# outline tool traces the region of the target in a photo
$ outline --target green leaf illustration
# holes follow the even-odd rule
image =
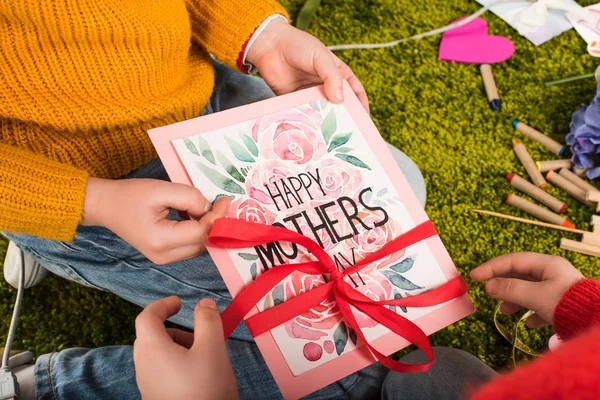
[[[249,253],[238,253],[238,256],[243,259],[249,261],[254,261],[258,259],[259,258],[258,255]]]
[[[364,201],[368,203],[371,200],[373,193],[372,191],[367,191],[364,196]]]
[[[350,327],[348,327],[348,331],[349,337],[353,344],[356,345],[358,340],[356,332]]]
[[[351,155],[345,154],[335,154],[335,156],[344,161],[358,167],[366,169],[371,170],[371,168],[359,159],[356,157]]]
[[[235,196],[223,194],[218,194],[215,198],[215,203],[218,200],[223,197],[228,197],[232,200],[231,201],[235,200]]]
[[[183,138],[184,142],[188,150],[195,155],[198,156],[200,155],[198,151],[192,141],[188,138]]]
[[[379,199],[377,199],[373,201],[374,204],[379,206],[381,207],[385,207],[387,204],[383,201]]]
[[[215,165],[216,165],[216,162],[213,154],[208,143],[202,136],[203,135],[199,135],[197,136],[196,136],[200,152],[204,158],[205,158],[211,163]]]
[[[252,280],[255,280],[257,276],[257,264],[255,263],[254,262],[251,266],[250,270],[252,278]]]
[[[241,139],[244,143],[246,147],[250,152],[250,153],[256,157],[259,153],[258,147],[254,141],[251,137],[244,133],[240,132],[239,134]]]
[[[387,195],[388,189],[386,188],[381,189],[378,193],[377,191],[377,197],[383,197],[386,193]]]
[[[272,303],[272,299],[271,295],[267,295],[265,298],[264,305],[265,306],[263,306],[265,310],[270,308],[274,305]]]
[[[337,123],[335,111],[333,108],[326,116],[322,124],[321,128],[323,137],[326,144],[328,144],[330,139],[335,132],[337,128]]]
[[[414,263],[414,259],[411,257],[407,257],[407,258],[389,268],[398,273],[403,273],[407,272],[413,267]]]
[[[227,173],[233,178],[240,182],[245,182],[245,178],[244,177],[238,170],[221,152],[217,151],[217,158]]]
[[[254,159],[248,151],[243,147],[233,140],[225,136],[225,140],[226,140],[234,155],[238,160],[245,162],[254,162],[255,160]]]
[[[296,23],[296,28],[306,31],[308,28],[316,11],[320,7],[321,0],[306,0],[303,6],[298,15]]]
[[[422,289],[422,287],[416,285],[409,280],[405,278],[397,273],[392,271],[383,271],[382,274],[395,286],[401,289],[406,290],[411,290]]]
[[[339,153],[347,153],[351,151],[352,151],[352,149],[348,147],[342,147],[335,150]]]
[[[345,348],[348,340],[348,335],[346,326],[343,320],[338,326],[335,331],[333,337],[335,345],[337,355],[341,355]]]
[[[351,136],[352,136],[352,132],[348,132],[346,133],[342,133],[334,136],[332,139],[328,149],[328,153],[335,149],[347,143]]]
[[[312,109],[316,111],[320,111],[320,108],[317,102],[310,102],[309,104]]]
[[[404,297],[398,292],[395,292],[394,298],[397,299]],[[400,309],[405,313],[407,313],[408,312],[407,307],[403,306],[400,306]]]
[[[320,106],[321,110],[324,110],[327,106],[329,103],[328,99],[325,98],[320,101]]]
[[[274,288],[272,293],[274,304],[275,306],[284,302],[284,288],[282,284],[280,284]]]
[[[198,162],[196,164],[198,167],[211,182],[221,189],[229,193],[245,194],[245,190],[233,180],[229,178],[224,176],[217,172],[209,168]]]

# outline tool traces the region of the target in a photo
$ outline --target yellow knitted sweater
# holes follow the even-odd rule
[[[209,54],[235,68],[240,51],[257,26],[270,15],[286,11],[274,0],[0,0],[0,231],[23,233],[59,240],[71,240],[82,215],[85,184],[88,177],[118,178],[152,160],[156,155],[146,130],[198,116],[208,102],[213,88],[214,74]]]

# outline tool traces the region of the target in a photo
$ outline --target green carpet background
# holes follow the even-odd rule
[[[492,33],[508,37],[515,43],[516,53],[511,59],[493,68],[504,107],[500,113],[491,112],[487,103],[478,67],[437,61],[439,37],[426,39],[383,50],[338,52],[361,79],[369,95],[373,119],[384,138],[408,154],[422,170],[428,189],[427,211],[462,275],[467,278],[470,270],[494,256],[517,251],[534,251],[566,257],[587,276],[600,278],[600,260],[559,250],[557,246],[561,236],[578,239],[575,235],[474,215],[470,209],[481,208],[527,217],[505,205],[503,201],[512,189],[503,176],[511,172],[526,174],[512,153],[511,138],[517,136],[509,123],[515,117],[563,142],[571,115],[582,103],[588,103],[594,95],[595,81],[591,79],[546,89],[544,82],[565,77],[594,72],[597,62],[586,53],[584,41],[572,30],[539,47],[534,46],[494,15],[483,15]],[[56,277],[50,277],[40,285],[27,291],[14,347],[31,350],[37,355],[75,346],[100,346],[132,343],[134,338],[133,321],[140,309],[110,294],[92,290]],[[379,0],[323,0],[309,31],[328,44],[387,41],[434,29],[477,10],[478,4],[472,0],[441,1]],[[475,314],[433,335],[431,340],[434,345],[455,347],[471,352],[493,367],[503,369],[508,367],[509,347],[495,330],[492,319],[495,302],[486,296],[481,285],[470,281],[472,289],[470,294],[478,309]],[[565,215],[580,228],[587,229],[592,211],[552,187],[549,192],[569,204]],[[0,285],[0,339],[5,340],[16,292],[2,281]],[[534,348],[542,348],[551,334],[551,328],[532,331],[522,330],[523,339]],[[554,159],[553,155],[534,143],[524,140],[535,160]],[[304,0],[283,0],[293,16],[298,14]],[[4,241],[0,246],[0,261],[4,258]],[[594,1],[579,1],[584,6]]]

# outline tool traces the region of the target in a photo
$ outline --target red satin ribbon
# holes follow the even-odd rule
[[[466,294],[469,288],[464,280],[458,277],[437,288],[418,295],[396,299],[380,301],[374,301],[351,287],[342,277],[356,273],[371,263],[437,234],[430,220],[405,233],[359,262],[343,271],[338,271],[333,260],[316,242],[303,235],[284,228],[270,226],[237,219],[222,218],[216,220],[209,236],[209,244],[224,248],[247,248],[276,241],[285,241],[303,246],[315,256],[318,261],[295,264],[286,264],[269,269],[241,291],[222,314],[224,332],[226,339],[253,307],[277,285],[294,271],[316,275],[329,274],[329,282],[248,318],[245,322],[251,334],[256,337],[311,309],[333,295],[345,321],[354,330],[380,362],[388,368],[400,372],[426,372],[435,358],[426,334],[413,322],[390,310],[385,306],[425,307],[438,305]],[[351,310],[351,305],[419,348],[427,355],[429,362],[425,364],[405,364],[394,360],[379,352],[368,343]]]

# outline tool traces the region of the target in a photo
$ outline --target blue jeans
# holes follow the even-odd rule
[[[199,299],[212,298],[222,311],[230,302],[231,298],[210,256],[206,253],[191,259],[163,266],[155,265],[133,247],[106,228],[80,226],[73,241],[68,243],[24,235],[6,234],[8,238],[32,255],[46,268],[55,274],[93,288],[111,292],[142,307],[158,299],[173,295],[180,296],[182,304],[181,310],[171,321],[188,328],[193,328],[193,310]],[[114,399],[139,397],[135,381],[131,347],[120,346],[97,349],[73,349],[39,357],[36,363],[36,392],[38,398]],[[231,360],[238,382],[241,398],[255,398],[260,393],[262,398],[280,398],[278,389],[245,325],[241,324],[233,333],[227,343]],[[215,90],[205,113],[216,112],[274,96],[261,79],[240,74],[220,64],[215,64],[216,74]],[[365,398],[372,389],[379,390],[386,373],[380,365],[373,365],[314,394],[311,398]],[[168,180],[167,174],[159,159],[156,159],[123,178],[147,178]],[[418,169],[403,153],[397,152],[395,156],[419,193],[419,198],[424,199],[424,185]],[[179,219],[177,213],[173,211],[168,218]]]

